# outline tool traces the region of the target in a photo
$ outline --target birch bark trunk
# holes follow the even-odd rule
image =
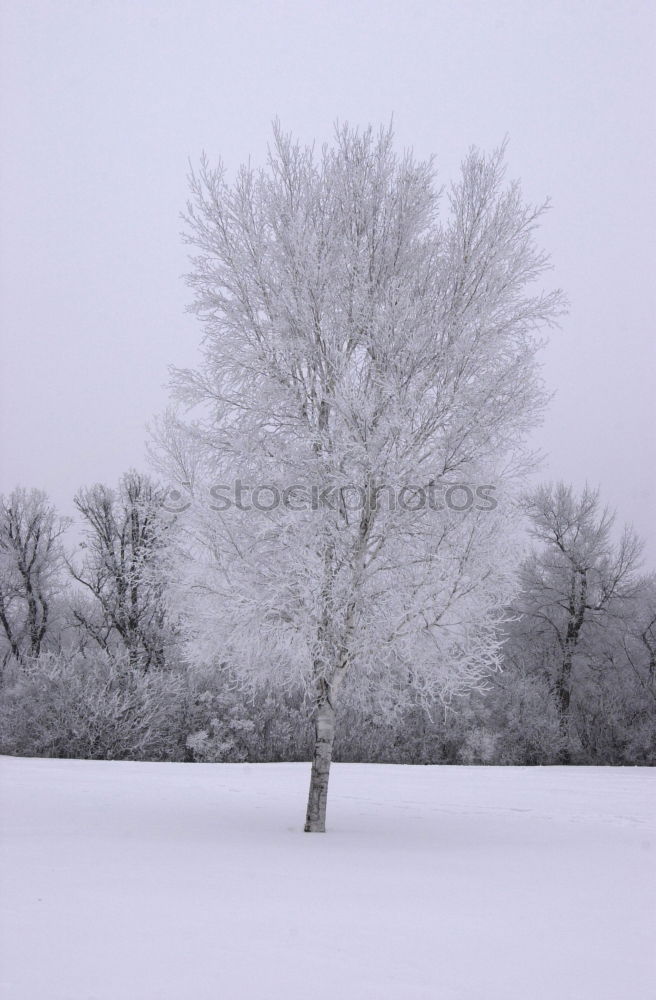
[[[315,743],[304,832],[325,832],[325,825],[329,775],[335,732],[335,712],[331,699],[330,685],[325,684],[318,701],[315,717]]]

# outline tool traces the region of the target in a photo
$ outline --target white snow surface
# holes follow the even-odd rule
[[[309,765],[165,764],[2,758],[0,981],[2,1000],[386,1000],[642,1000],[656,995],[655,772],[649,769],[423,767],[387,765],[333,765],[326,835],[302,833]]]

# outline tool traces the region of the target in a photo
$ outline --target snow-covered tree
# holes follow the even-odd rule
[[[163,508],[165,493],[145,475],[131,470],[123,476],[116,491],[102,484],[78,491],[74,502],[84,521],[85,538],[81,545],[83,556],[77,565],[69,565],[71,573],[82,589],[72,608],[72,616],[83,637],[89,637],[104,650],[118,649],[126,653],[131,665],[143,669],[162,666],[172,637],[163,600],[164,580],[163,555],[170,520]]]
[[[570,761],[570,722],[574,658],[585,653],[593,663],[614,662],[631,630],[630,623],[638,611],[637,598],[645,585],[638,576],[642,544],[631,527],[625,527],[618,540],[614,541],[612,531],[615,518],[608,508],[601,509],[599,491],[586,487],[578,497],[571,487],[561,482],[539,487],[526,498],[525,507],[530,519],[531,533],[539,544],[523,565],[521,572],[522,589],[516,606],[527,625],[534,655],[542,657],[546,674],[550,676],[561,729],[562,747],[560,758],[564,764]]]
[[[0,497],[0,634],[3,638],[3,651],[22,661],[29,657],[36,657],[52,646],[56,631],[53,627],[53,606],[61,589],[64,560],[61,538],[71,520],[58,516],[43,490],[17,488],[7,497]]]
[[[170,455],[170,477],[189,484],[189,456],[195,471],[189,509],[179,516],[185,539],[172,596],[196,659],[230,663],[246,683],[266,676],[304,686],[313,699],[316,737],[305,829],[323,832],[338,691],[389,715],[420,698],[442,699],[483,682],[498,660],[497,627],[508,597],[514,568],[511,536],[513,475],[522,463],[522,443],[545,402],[535,362],[540,327],[553,322],[562,308],[561,295],[528,288],[547,269],[547,258],[534,245],[534,231],[544,207],[525,206],[517,183],[504,183],[503,149],[488,157],[471,150],[441,212],[433,164],[394,152],[392,132],[342,128],[320,154],[296,143],[276,126],[267,168],[241,167],[233,184],[205,161],[191,179],[192,196],[186,216],[188,241],[196,251],[189,280],[204,329],[203,358],[197,370],[176,373],[177,401],[195,409],[193,422],[174,428],[169,420],[160,443]]]

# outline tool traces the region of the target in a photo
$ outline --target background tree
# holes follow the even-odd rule
[[[573,723],[586,759],[594,763],[628,763],[653,761],[656,754],[656,687],[653,670],[654,638],[654,578],[646,577],[636,581],[635,594],[617,607],[603,629],[597,628],[585,638],[585,654],[581,659],[580,679],[573,692],[574,706]]]
[[[656,575],[651,574],[642,579],[638,592],[635,611],[630,631],[624,642],[627,656],[647,695],[656,697]]]
[[[85,540],[81,544],[84,555],[80,566],[70,565],[72,576],[91,595],[87,601],[80,597],[74,604],[73,617],[83,637],[89,637],[104,650],[120,649],[126,652],[131,666],[144,669],[163,666],[172,637],[163,600],[164,580],[163,554],[169,521],[163,506],[166,494],[146,476],[131,470],[121,479],[117,492],[101,484],[80,491],[75,498],[75,505],[85,522]]]
[[[57,633],[52,609],[62,584],[64,560],[61,538],[71,521],[58,515],[42,490],[17,488],[9,497],[0,497],[0,626],[5,643],[5,655],[10,654],[22,661],[30,657],[37,657],[56,642]]]
[[[522,591],[517,605],[532,638],[533,655],[540,658],[549,677],[560,721],[562,743],[560,759],[563,764],[571,761],[570,724],[574,661],[585,654],[597,664],[603,658],[599,647],[605,645],[607,659],[615,628],[620,627],[623,635],[627,633],[627,622],[633,613],[640,586],[638,571],[642,546],[634,532],[627,526],[616,544],[612,541],[613,514],[606,508],[600,509],[599,491],[586,487],[580,496],[576,496],[572,488],[561,482],[540,487],[527,497],[525,507],[530,519],[531,533],[540,545],[525,562],[521,570]]]
[[[195,503],[185,515],[187,558],[180,563],[174,595],[195,657],[228,662],[254,684],[264,675],[304,684],[314,704],[315,741],[306,830],[323,831],[338,690],[353,704],[370,702],[389,715],[411,702],[448,697],[482,680],[498,663],[497,627],[510,586],[509,503],[457,511],[440,501],[449,482],[495,484],[499,501],[509,489],[508,456],[515,460],[544,400],[535,365],[537,328],[553,321],[563,305],[558,293],[529,293],[528,287],[547,267],[547,258],[534,246],[533,233],[543,208],[525,206],[516,183],[503,187],[503,150],[487,157],[472,150],[448,196],[449,210],[441,222],[432,163],[394,154],[392,132],[339,128],[333,148],[301,148],[276,128],[266,171],[242,166],[233,185],[203,160],[187,210],[188,240],[197,250],[189,280],[204,333],[203,361],[198,370],[177,373],[177,399],[198,409],[187,435],[205,455],[206,490],[195,487]],[[222,485],[238,481],[272,488],[227,509]],[[387,491],[406,487],[405,504],[396,503]],[[303,508],[302,492],[318,501]]]

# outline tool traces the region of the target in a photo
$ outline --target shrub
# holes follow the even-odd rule
[[[99,651],[91,655],[78,654],[70,656],[47,654],[30,661],[25,665],[10,664],[3,680],[3,695],[0,710],[0,751],[13,755],[128,760],[179,760],[183,751],[187,697],[183,675],[161,671],[142,672],[129,668],[125,660],[116,660]]]

